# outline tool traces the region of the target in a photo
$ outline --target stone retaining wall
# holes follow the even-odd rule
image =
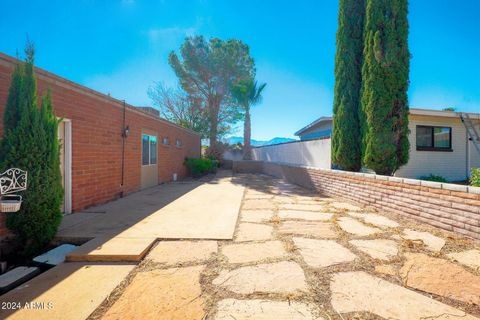
[[[403,215],[442,229],[455,232],[476,239],[480,239],[480,188],[467,186],[369,174],[299,166],[287,164],[268,162],[249,163],[245,165],[241,162],[235,162],[233,167],[236,172],[247,172],[249,168],[255,167],[252,172],[260,172],[283,179],[326,195],[342,197],[361,204],[373,206],[378,209]]]

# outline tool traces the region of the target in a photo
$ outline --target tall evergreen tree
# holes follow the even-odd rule
[[[60,210],[63,194],[60,167],[58,133],[58,121],[53,113],[53,109],[49,92],[42,100],[41,108],[37,107],[36,82],[34,71],[34,46],[29,42],[26,47],[26,62],[21,66],[17,66],[13,74],[4,120],[8,127],[1,142],[0,155],[0,169],[4,170],[13,167],[28,171],[28,184],[20,211],[7,215],[7,227],[17,235],[23,247],[23,254],[28,255],[36,253],[49,243],[54,236],[60,223],[62,215]]]
[[[391,175],[401,166],[407,162],[409,157],[408,124],[408,103],[407,92],[409,81],[409,63],[410,55],[408,47],[408,0],[367,0],[364,34],[364,60],[362,68],[362,129],[362,156],[363,164],[377,173]]]
[[[360,125],[359,121],[360,103],[361,79],[361,72],[363,56],[363,30],[365,11],[365,4],[363,0],[340,0],[339,6],[338,27],[336,43],[335,72],[334,103],[333,112],[332,163],[345,170],[353,171],[357,171],[361,168]]]

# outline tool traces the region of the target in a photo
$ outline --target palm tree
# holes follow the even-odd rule
[[[233,95],[239,105],[243,108],[245,112],[244,129],[244,149],[243,160],[252,160],[251,151],[251,125],[250,110],[251,106],[255,105],[261,102],[262,98],[262,93],[266,85],[266,82],[260,85],[252,79],[245,79],[239,81],[233,88]]]

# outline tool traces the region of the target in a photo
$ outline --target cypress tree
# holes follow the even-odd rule
[[[407,162],[409,157],[408,124],[408,103],[407,92],[409,81],[409,63],[410,55],[408,47],[408,0],[367,0],[364,34],[364,59],[362,69],[362,95],[361,99],[362,111],[361,121],[362,143],[362,161],[364,165],[379,174],[391,175],[401,166]]]
[[[339,6],[338,27],[336,42],[335,73],[334,102],[333,112],[332,163],[342,169],[352,171],[358,171],[361,167],[361,147],[359,115],[360,107],[361,75],[363,48],[363,30],[365,11],[365,4],[363,0],[340,0]]]
[[[17,167],[28,172],[28,180],[27,191],[23,193],[24,200],[19,212],[7,214],[7,227],[17,235],[23,248],[23,254],[28,256],[37,253],[51,241],[57,230],[62,217],[60,208],[63,195],[60,167],[58,133],[58,121],[53,113],[50,93],[43,97],[41,108],[37,107],[36,82],[34,71],[34,49],[32,44],[28,42],[26,48],[26,60],[23,66],[17,66],[12,76],[12,80],[5,112],[5,124],[9,126],[2,141],[0,153],[2,157],[0,163],[0,169],[4,170],[13,167]]]

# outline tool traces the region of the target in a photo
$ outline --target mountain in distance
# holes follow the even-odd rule
[[[251,139],[251,145],[254,146],[260,146],[278,144],[295,141],[298,141],[295,139],[288,138],[278,137],[273,138],[273,139],[266,141]],[[225,141],[229,144],[235,144],[239,143],[243,144],[243,137],[233,136],[232,137],[226,138]]]

